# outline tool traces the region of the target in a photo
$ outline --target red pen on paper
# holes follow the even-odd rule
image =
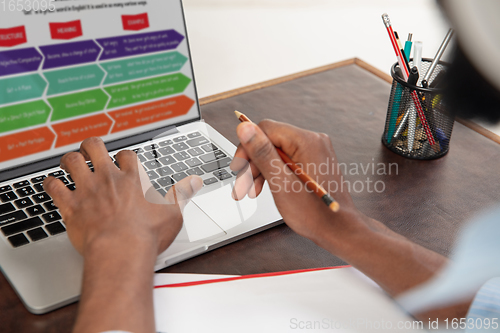
[[[386,27],[393,47],[398,61],[399,67],[401,68],[404,80],[407,81],[409,76],[409,70],[406,65],[401,51],[398,47],[396,39],[388,14],[384,13],[382,17],[384,24]],[[428,124],[419,99],[416,91],[414,90],[411,92],[411,96],[425,132],[427,136],[429,143],[433,149],[437,152],[440,150],[439,144],[437,144],[433,136]]]

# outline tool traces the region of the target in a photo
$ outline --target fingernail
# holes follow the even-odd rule
[[[203,187],[203,183],[202,178],[198,176],[195,176],[191,178],[190,183],[194,193],[197,193]]]
[[[241,123],[237,128],[237,134],[241,143],[248,143],[255,135],[255,125],[250,123]]]

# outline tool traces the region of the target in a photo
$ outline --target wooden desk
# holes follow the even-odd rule
[[[265,118],[290,119],[291,124],[330,135],[340,161],[346,163],[398,163],[398,172],[389,176],[368,175],[374,181],[383,181],[385,185],[384,193],[352,193],[355,203],[361,211],[383,222],[391,228],[412,240],[437,252],[448,255],[456,235],[467,220],[474,214],[500,201],[500,174],[497,169],[500,164],[500,138],[478,127],[482,134],[469,129],[475,125],[463,122],[455,124],[449,154],[441,159],[430,161],[408,160],[392,153],[381,144],[381,140],[390,90],[389,77],[356,58],[340,63],[214,96],[202,100],[202,113],[205,120],[233,142],[238,143],[235,131],[238,121],[233,115],[233,110],[240,110],[256,122]],[[284,224],[274,228],[165,269],[161,272],[194,273],[247,274],[338,265],[344,263],[306,239],[298,236]],[[28,313],[3,276],[0,276],[0,331],[5,332],[65,332],[70,330],[76,317],[77,303],[39,317]],[[353,184],[356,180],[365,181],[367,176],[346,174],[344,178]]]

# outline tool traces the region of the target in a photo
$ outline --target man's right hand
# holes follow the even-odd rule
[[[325,134],[317,133],[305,130],[287,124],[265,120],[258,125],[246,122],[240,124],[236,130],[241,143],[238,148],[231,166],[231,170],[243,170],[249,161],[250,167],[244,173],[251,174],[251,178],[239,175],[233,193],[233,197],[238,200],[242,199],[247,193],[250,198],[256,197],[262,190],[264,183],[267,179],[278,209],[286,222],[295,232],[312,240],[321,243],[321,239],[325,232],[335,224],[335,232],[346,231],[354,226],[353,219],[362,216],[355,207],[347,189],[341,190],[342,176],[337,167],[336,156],[329,137]],[[334,213],[324,204],[322,200],[309,190],[301,181],[285,164],[278,155],[275,147],[279,147],[310,176],[326,189],[334,199],[340,203],[340,212]]]

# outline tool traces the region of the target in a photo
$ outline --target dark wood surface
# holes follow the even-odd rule
[[[422,245],[445,255],[449,254],[458,232],[475,213],[500,202],[500,148],[498,144],[459,123],[455,124],[448,155],[438,160],[428,161],[409,160],[392,153],[381,144],[390,86],[385,80],[358,66],[353,61],[347,64],[293,79],[279,80],[261,89],[245,89],[245,93],[222,99],[215,99],[202,107],[203,119],[236,144],[237,140],[235,131],[238,121],[233,115],[234,109],[244,112],[255,122],[268,118],[277,120],[288,119],[290,123],[304,128],[329,134],[340,162],[349,163],[398,163],[398,174],[386,175],[368,175],[373,182],[382,181],[385,185],[384,193],[351,192],[357,207],[366,214],[381,221],[394,230]],[[194,273],[245,274],[339,265],[344,263],[304,238],[298,236],[285,225],[281,225],[163,270],[161,272]],[[76,317],[77,303],[48,314],[39,316],[28,313],[3,276],[0,276],[0,332],[69,332]],[[346,174],[344,178],[352,184],[356,181],[366,181],[367,176]]]

